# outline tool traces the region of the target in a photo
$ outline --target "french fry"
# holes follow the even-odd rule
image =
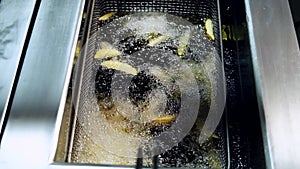
[[[207,36],[212,40],[215,40],[215,37],[213,31],[213,24],[211,19],[207,19],[205,22],[205,27]]]
[[[150,40],[148,44],[148,46],[151,46],[152,47],[158,44],[160,44],[160,43],[169,39],[169,37],[164,35],[160,35],[162,36],[159,36],[156,38]]]
[[[111,12],[109,13],[108,13],[100,17],[99,20],[100,21],[108,20],[109,18],[116,14],[116,12]]]
[[[101,64],[101,66],[108,67],[106,68],[110,68],[124,72],[128,74],[137,75],[137,71],[136,68],[135,68],[130,65],[129,64],[118,61],[113,60],[109,60],[107,61],[103,61]]]
[[[180,38],[179,36],[179,44],[177,50],[178,56],[181,57],[183,56],[185,52],[190,39],[190,35],[191,36],[189,31],[185,32],[184,33]]]
[[[167,115],[169,116],[161,117],[160,117],[152,119],[152,122],[159,123],[168,123],[172,122],[175,118],[175,115]]]
[[[110,58],[118,56],[122,55],[121,54],[121,52],[115,49],[101,49],[99,50],[98,50],[94,56],[95,59],[101,59]]]

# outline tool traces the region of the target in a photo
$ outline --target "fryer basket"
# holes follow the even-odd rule
[[[99,63],[93,64],[93,57],[97,48],[97,30],[107,23],[99,22],[98,18],[103,15],[110,12],[128,13],[143,12],[160,12],[167,13],[185,18],[190,18],[192,22],[196,22],[204,26],[205,19],[212,18],[214,34],[216,38],[213,45],[217,51],[219,57],[221,57],[220,31],[219,25],[218,6],[218,2],[209,0],[193,1],[188,0],[166,1],[106,1],[96,0],[94,6],[93,13],[92,13],[89,39],[88,44],[83,52],[85,54],[78,61],[76,70],[74,83],[73,102],[75,106],[75,130],[73,131],[74,135],[69,156],[69,162],[75,162],[79,160],[76,157],[76,152],[85,151],[90,159],[80,163],[94,163],[93,154],[89,154],[93,148],[98,148],[92,146],[86,149],[81,145],[83,143],[79,140],[85,140],[90,144],[97,145],[93,140],[87,137],[88,133],[84,133],[87,135],[79,135],[75,133],[86,132],[85,127],[78,122],[78,119],[86,118],[90,118],[89,113],[85,114],[79,113],[98,106],[94,96],[94,90],[93,86],[95,74],[95,71],[88,71],[95,69],[95,66],[99,66]],[[226,139],[226,126],[222,120],[217,130],[218,136],[220,137],[218,145],[219,144],[223,161],[222,168],[226,168],[229,162],[227,161],[228,155]],[[202,18],[199,20],[194,21],[194,18]],[[93,132],[92,130],[87,132]]]

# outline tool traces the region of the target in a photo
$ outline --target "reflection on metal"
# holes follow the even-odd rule
[[[225,40],[232,40],[236,41],[245,40],[245,35],[248,33],[244,31],[246,26],[244,25],[236,25],[238,26],[230,25],[222,25],[222,39]]]
[[[2,140],[0,154],[0,168],[12,169],[19,168],[29,168],[33,169],[60,167],[56,166],[51,167],[52,159],[49,159],[54,148],[53,139],[59,136],[55,132],[55,126],[60,100],[63,100],[62,94],[65,87],[66,89],[65,81],[70,76],[69,69],[71,67],[75,50],[78,33],[84,4],[84,0],[67,0],[63,1],[59,0],[43,0],[40,6],[35,24],[25,58],[23,68],[21,73],[7,127]],[[19,19],[16,23],[18,27],[14,38],[18,38],[12,44],[11,48],[5,47],[5,50],[14,50],[19,46],[23,39],[19,40],[24,36],[20,34],[27,28],[19,28],[20,24],[27,21],[24,14],[15,15],[17,12],[21,12],[27,11],[26,5],[18,1],[18,2],[11,2],[12,7],[18,10],[8,11],[14,13],[10,15],[0,15],[2,20],[2,16],[11,17],[11,20]],[[5,0],[0,4],[0,12],[4,8]],[[1,75],[1,83],[2,81],[2,73]]]
[[[25,40],[32,15],[35,6],[36,0],[21,1],[13,0],[4,0],[0,5],[0,73],[1,71],[0,81],[0,131],[2,131],[2,126],[4,122],[4,114],[6,111],[8,102],[12,89],[13,83],[15,79],[17,70],[24,45]]]
[[[246,5],[250,39],[257,89],[259,98],[258,99],[260,105],[262,121],[265,123],[264,133],[265,137],[266,149],[265,153],[269,156],[267,163],[269,168],[300,168],[300,143],[299,127],[300,113],[299,114],[300,106],[300,54],[289,6],[287,0],[251,0],[253,1],[246,0]]]

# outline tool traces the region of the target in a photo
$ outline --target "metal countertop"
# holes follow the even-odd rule
[[[32,16],[36,2],[36,0],[19,1],[15,0],[4,0],[0,2],[0,70],[1,74],[0,79],[0,130],[4,121],[4,112],[6,112],[8,103],[14,82],[24,46],[25,46],[25,40],[28,33],[28,29],[32,18]]]
[[[64,86],[65,81],[70,75],[72,63],[83,11],[84,1],[78,0],[42,0],[40,5],[28,47],[12,107],[6,129],[2,140],[0,154],[0,168],[10,169],[23,168],[39,169],[44,168],[49,168],[51,154],[54,147],[52,143],[55,138],[55,127],[60,100],[63,99],[63,89],[68,86]],[[27,10],[32,6],[26,6],[27,1],[20,3],[19,0],[10,1],[13,6],[5,6],[13,9],[15,4],[24,4],[18,8],[18,11]],[[22,15],[11,14],[14,18],[23,19]],[[7,5],[2,0],[1,5]]]
[[[255,72],[256,87],[258,92],[258,101],[260,105],[261,117],[264,128],[263,130],[267,157],[267,166],[270,168],[282,169],[283,168],[292,169],[300,167],[300,136],[299,134],[300,124],[300,55],[299,48],[289,5],[288,0],[246,0],[246,8],[253,63]]]

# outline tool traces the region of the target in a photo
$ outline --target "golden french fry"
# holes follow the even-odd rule
[[[99,50],[98,50],[94,56],[95,59],[99,59],[110,58],[118,56],[122,55],[121,54],[121,52],[115,49],[101,49]]]
[[[212,20],[211,19],[207,19],[205,22],[205,27],[207,36],[212,40],[216,40],[215,39],[213,31],[213,27]]]
[[[152,47],[158,44],[160,44],[160,43],[169,39],[169,37],[164,35],[162,35],[158,37],[150,40],[148,44],[148,46],[151,46]]]
[[[109,61],[104,61],[101,63],[101,67],[102,66],[109,68],[110,68],[124,72],[128,74],[137,75],[137,71],[136,68],[135,68],[130,65],[129,64],[114,60],[107,60]]]
[[[190,35],[191,36],[189,31],[185,32],[179,39],[179,44],[177,50],[178,56],[181,57],[183,56],[185,52],[190,39]]]
[[[100,17],[99,20],[100,21],[108,20],[109,18],[116,14],[116,12],[111,12],[109,13],[108,13]]]
[[[161,117],[160,117],[152,119],[152,122],[159,123],[169,123],[173,121],[173,119],[174,121],[176,116],[174,115],[167,115],[169,116]]]

